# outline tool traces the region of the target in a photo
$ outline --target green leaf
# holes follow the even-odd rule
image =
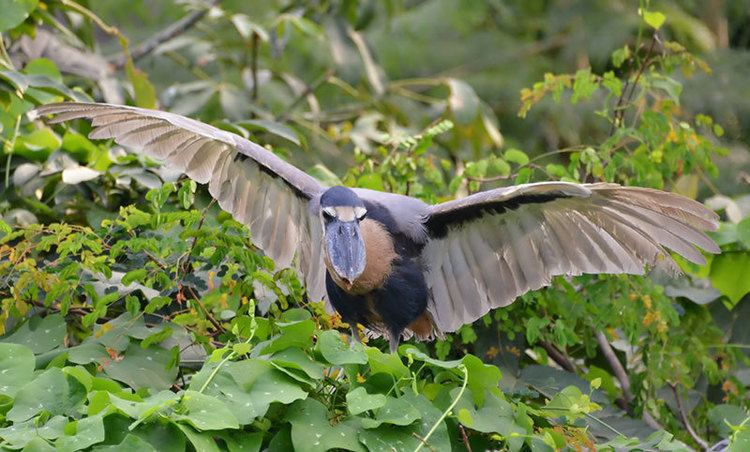
[[[527,340],[530,344],[534,344],[541,335],[541,330],[549,324],[549,319],[545,317],[546,318],[540,318],[535,316],[528,319],[526,325],[526,336]]]
[[[110,393],[109,398],[113,406],[124,413],[131,418],[142,421],[166,409],[175,405],[179,399],[179,395],[167,390],[163,390],[153,395],[141,400],[136,396],[136,400],[131,400],[132,396],[127,393],[122,393],[117,395]]]
[[[746,249],[750,250],[750,215],[738,223],[736,229],[737,239]]]
[[[714,257],[711,266],[709,278],[713,286],[729,299],[732,306],[736,304],[742,297],[750,291],[750,280],[747,276],[750,272],[750,252],[725,252]]]
[[[329,330],[323,332],[318,335],[317,349],[329,363],[336,365],[353,364],[366,364],[368,359],[367,355],[362,344],[358,342],[354,342],[349,346],[343,341],[339,332],[335,330]]]
[[[253,130],[262,130],[285,139],[300,147],[301,143],[297,132],[287,125],[278,122],[267,120],[248,120],[237,123],[241,126]]]
[[[316,380],[321,380],[323,377],[323,370],[325,367],[323,364],[313,360],[301,350],[297,348],[289,348],[276,353],[271,358],[271,362],[288,369],[294,369],[302,371],[308,376]]]
[[[148,388],[159,390],[171,387],[177,375],[178,370],[177,366],[168,367],[172,359],[172,355],[169,351],[159,347],[151,347],[144,349],[135,343],[131,343],[123,354],[122,359],[113,361],[103,367],[106,374],[112,378],[126,384],[135,389]]]
[[[292,427],[291,432],[292,440],[295,450],[300,452],[336,449],[343,449],[353,451],[364,451],[357,439],[358,430],[356,420],[352,419],[347,419],[332,426],[328,419],[328,415],[326,407],[318,401],[313,399],[306,399],[295,403],[289,408],[287,418]]]
[[[612,95],[616,96],[620,96],[622,93],[622,81],[616,77],[613,71],[608,71],[603,75],[602,85],[608,89]]]
[[[258,359],[249,359],[241,361],[226,363],[222,369],[217,373],[205,389],[204,393],[216,397],[228,405],[241,425],[249,424],[257,417],[265,415],[271,403],[277,402],[288,404],[307,397],[308,393],[300,388],[299,384],[282,372],[274,368],[272,364],[266,361]],[[206,365],[191,381],[190,389],[194,390],[202,387],[216,365]]]
[[[658,30],[664,23],[667,17],[662,13],[657,11],[653,11],[643,10],[642,13],[644,19],[647,24],[656,30]]]
[[[479,99],[473,88],[465,82],[457,79],[448,79],[447,83],[450,90],[450,95],[448,101],[449,106],[454,118],[458,124],[467,125],[473,122],[477,116],[480,104]]]
[[[238,432],[234,431],[226,431],[218,434],[218,435],[226,444],[229,452],[257,452],[260,450],[264,437],[264,432],[251,432],[253,433],[242,431]]]
[[[370,173],[360,176],[357,180],[357,186],[363,188],[382,191],[386,189],[381,175],[376,173]]]
[[[189,390],[182,396],[180,407],[186,409],[188,413],[173,414],[172,417],[177,420],[186,422],[201,431],[210,430],[235,429],[239,428],[239,424],[237,419],[227,405],[217,398],[195,391]]]
[[[386,396],[382,394],[368,394],[364,387],[358,387],[346,394],[347,408],[350,414],[357,415],[366,411],[383,407],[386,403]]]
[[[0,15],[0,33],[3,33],[14,28],[22,23],[37,6],[39,0],[0,0],[0,11],[3,11]]]
[[[73,451],[87,448],[97,443],[104,441],[105,437],[103,418],[103,414],[83,418],[77,421],[73,421],[65,427],[66,432],[72,429],[74,433],[67,435],[58,438],[55,444],[56,449]]]
[[[132,85],[135,97],[135,102],[138,107],[151,109],[156,108],[156,101],[157,101],[155,88],[150,82],[147,74],[134,66],[132,60],[128,60],[125,67],[127,76]]]
[[[206,452],[221,452],[221,451],[213,437],[213,432],[198,432],[188,425],[176,424],[179,429],[183,432],[193,446],[195,451]]]
[[[239,356],[245,355],[245,354],[249,353],[252,348],[252,344],[245,342],[241,342],[243,343],[238,343],[233,345],[232,349],[235,354]]]
[[[732,432],[730,425],[736,426],[741,424],[748,416],[747,412],[738,406],[727,404],[715,405],[710,409],[707,416],[710,424],[718,433],[722,437],[728,437]]]
[[[271,339],[265,347],[259,346],[255,348],[262,354],[267,354],[272,353],[292,347],[304,349],[309,348],[312,342],[312,335],[315,329],[315,323],[311,319],[286,323],[278,323],[281,333]]]
[[[473,397],[470,390],[460,399],[455,408],[459,414],[458,419],[460,423],[476,431],[484,433],[496,433],[505,437],[509,444],[511,450],[518,450],[524,443],[523,437],[531,432],[517,424],[513,407],[510,403],[495,396],[487,395],[485,404],[481,409],[477,409],[472,401]],[[450,394],[453,399],[458,396],[461,388],[454,388]]]
[[[27,347],[18,344],[4,343],[0,343],[0,394],[4,394],[13,397],[21,387],[31,380],[35,366],[35,358],[33,352]]]
[[[405,378],[410,376],[410,371],[403,363],[398,354],[384,353],[378,349],[373,347],[369,347],[365,349],[370,366],[370,369],[373,374],[382,372],[390,375],[396,378]]]
[[[128,433],[120,443],[113,445],[96,447],[92,450],[98,452],[157,452],[157,449],[147,441],[136,435]]]
[[[579,70],[576,72],[573,85],[573,93],[571,97],[571,101],[574,105],[580,100],[584,100],[589,99],[598,87],[595,77],[591,74],[591,70],[588,68]]]
[[[33,74],[46,76],[50,79],[59,82],[63,81],[60,71],[55,63],[51,60],[47,58],[36,58],[27,63],[23,70],[27,74]]]
[[[522,151],[517,149],[511,148],[506,151],[503,156],[504,159],[510,162],[518,164],[520,166],[526,165],[529,161],[527,154]]]
[[[406,400],[402,398],[387,397],[385,405],[374,411],[374,419],[366,418],[362,420],[362,426],[366,429],[378,428],[381,424],[387,424],[403,426],[409,425],[422,417],[421,413]]]
[[[134,282],[139,282],[143,280],[148,274],[148,270],[144,268],[140,268],[138,269],[132,270],[128,272],[123,276],[121,281],[124,286],[128,286]]]
[[[4,234],[4,235],[9,234],[12,232],[12,228],[4,221],[1,218],[0,221],[0,232]]]
[[[486,392],[488,392],[499,396],[500,394],[498,387],[499,382],[502,377],[501,371],[495,366],[483,363],[480,359],[473,355],[466,355],[462,360],[468,371],[468,380],[467,387],[471,390],[475,403],[480,406],[483,404]]]
[[[34,354],[38,355],[49,351],[61,345],[66,333],[66,325],[63,317],[57,313],[43,318],[38,316],[31,317],[28,321],[23,324],[12,334],[2,338],[0,342],[20,344],[30,348]]]
[[[612,54],[612,61],[615,68],[620,68],[625,61],[630,57],[630,50],[629,46],[625,45],[625,46],[616,50]]]
[[[72,377],[68,377],[58,368],[51,368],[30,381],[17,392],[13,407],[7,414],[7,419],[16,422],[26,420],[45,410],[53,415],[63,415],[73,412],[75,407],[85,399],[85,388]]]
[[[53,417],[46,421],[40,417],[23,422],[16,422],[12,426],[4,428],[0,428],[0,438],[4,441],[3,446],[8,448],[19,449],[29,445],[36,438],[46,440],[54,440],[64,435],[64,429],[68,421],[67,417],[58,415]]]
[[[732,436],[730,445],[726,452],[742,452],[747,451],[750,447],[750,428],[747,422],[741,430],[737,432]]]
[[[452,450],[451,443],[445,421],[438,422],[442,412],[423,396],[408,392],[400,398],[421,413],[421,420],[407,426],[397,426],[386,424],[374,429],[367,429],[360,431],[359,440],[366,446],[369,451],[415,450],[418,446],[425,446],[419,438],[424,438],[433,427],[437,423],[437,428],[430,437],[428,441],[430,446],[433,450],[443,451]]]

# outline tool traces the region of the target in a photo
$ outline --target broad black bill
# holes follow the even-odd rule
[[[365,250],[365,245],[359,229],[359,225],[357,221],[344,222],[342,221],[331,221],[326,227],[326,245],[329,258],[334,270],[340,278],[350,283],[354,281],[364,270],[366,261]]]

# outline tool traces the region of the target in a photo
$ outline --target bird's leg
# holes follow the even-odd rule
[[[351,322],[350,325],[351,339],[350,343],[352,344],[356,342],[357,343],[361,343],[361,338],[358,330],[358,326],[356,322]]]
[[[397,333],[391,332],[388,339],[389,341],[390,349],[390,353],[395,354],[397,351],[400,341],[401,334]]]

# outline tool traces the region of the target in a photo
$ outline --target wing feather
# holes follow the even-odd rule
[[[525,292],[549,285],[553,276],[589,273],[619,273],[642,274],[647,266],[660,266],[674,273],[680,271],[666,250],[671,250],[693,262],[701,263],[705,260],[698,248],[713,253],[719,252],[719,247],[703,233],[718,226],[717,216],[698,202],[673,194],[651,189],[624,187],[613,184],[576,184],[556,182],[523,185],[479,193],[463,199],[432,206],[425,224],[429,238],[421,254],[426,267],[425,276],[432,299],[428,307],[440,331],[454,331],[462,325],[475,320],[493,308],[508,305]]]
[[[209,192],[218,202],[219,206],[230,213],[239,221],[249,226],[253,241],[281,267],[292,265],[295,255],[300,256],[296,266],[306,281],[311,299],[318,300],[324,297],[324,267],[320,250],[322,232],[307,205],[322,192],[323,188],[316,180],[258,145],[236,135],[179,115],[165,112],[118,105],[72,102],[43,105],[34,112],[38,115],[56,115],[48,122],[59,123],[76,119],[90,119],[93,128],[89,136],[93,139],[113,139],[119,144],[139,149],[148,156],[163,161],[166,166],[184,173],[197,182],[207,184]]]

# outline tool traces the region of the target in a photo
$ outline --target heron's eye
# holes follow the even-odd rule
[[[363,220],[366,216],[367,214],[367,210],[363,208],[356,208],[355,210],[355,214],[358,221],[359,221]]]
[[[322,212],[323,217],[325,221],[330,221],[334,219],[335,217],[335,213],[328,209],[324,209]]]

